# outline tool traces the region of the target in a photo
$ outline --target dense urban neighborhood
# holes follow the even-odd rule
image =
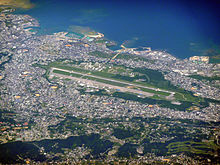
[[[209,63],[209,57],[192,57],[188,59],[179,59],[164,51],[159,50],[128,48],[122,45],[120,50],[114,51],[109,47],[113,42],[105,39],[104,34],[95,32],[84,34],[70,34],[63,32],[45,35],[39,35],[36,29],[40,26],[37,20],[28,15],[13,14],[13,9],[7,8],[1,8],[0,21],[0,103],[1,107],[0,114],[0,153],[8,150],[7,154],[0,155],[0,163],[26,163],[26,164],[43,162],[54,163],[93,163],[97,162],[107,164],[115,163],[146,164],[160,163],[201,164],[218,164],[220,155],[219,139],[220,135],[220,64]],[[17,151],[9,150],[10,147],[18,147]]]

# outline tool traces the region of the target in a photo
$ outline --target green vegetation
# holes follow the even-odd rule
[[[134,82],[135,79],[144,78],[146,77],[135,76],[137,77],[122,76],[118,74],[114,74],[106,72],[103,72],[91,71],[79,68],[67,66],[60,66],[58,65],[54,67],[56,67],[62,69],[69,70],[81,73],[90,73],[91,75],[98,76],[105,78],[109,78],[109,79],[121,81],[120,83],[118,82],[117,82],[106,80],[99,78],[92,77],[88,75],[89,76],[83,76],[84,80],[85,78],[88,79],[93,80],[104,83],[119,86],[127,86],[127,84],[122,83],[124,82],[128,83],[131,82],[134,84],[135,87],[135,84],[139,84],[145,86],[147,87],[147,85],[143,83],[140,84],[141,83]],[[159,94],[160,95],[169,96],[170,94],[170,93],[159,91],[154,90],[142,87],[140,89],[143,91],[151,93]],[[80,74],[75,74],[63,71],[54,70],[54,73],[57,73],[70,76],[76,77],[80,77]]]
[[[86,73],[90,72],[87,70],[75,67],[65,66],[61,66],[57,65],[59,66],[52,66],[54,67],[66,70],[75,71],[81,73]]]
[[[80,77],[83,75],[72,73],[71,73],[59,70],[53,70],[53,74],[54,73],[70,76],[75,77]]]
[[[97,51],[93,51],[95,52],[90,52],[89,55],[98,57],[103,58],[111,58],[115,56],[112,54],[108,54],[103,52]]]
[[[121,139],[123,139],[134,136],[134,134],[135,136],[137,132],[133,130],[127,129],[127,130],[119,128],[115,128],[113,134],[116,138]]]
[[[128,86],[126,84],[112,81],[102,79],[93,77],[86,76],[82,77],[90,80],[92,80],[97,81],[103,83],[117,86],[123,87]]]
[[[67,115],[66,118],[56,125],[52,125],[48,127],[51,134],[51,137],[68,132],[76,133],[80,136],[71,136],[65,139],[50,139],[28,142],[14,142],[0,145],[0,150],[2,154],[0,155],[1,161],[11,160],[11,162],[3,162],[6,163],[23,163],[21,159],[17,159],[17,155],[22,156],[23,159],[29,158],[36,161],[45,161],[46,158],[42,156],[36,146],[43,147],[46,153],[50,153],[57,156],[59,160],[61,153],[64,154],[66,150],[71,150],[83,146],[89,150],[94,159],[104,156],[115,146],[119,147],[117,152],[114,156],[122,158],[130,158],[135,159],[137,155],[137,148],[141,147],[144,154],[152,153],[158,156],[165,156],[175,154],[184,153],[191,156],[200,156],[203,158],[208,158],[212,160],[217,159],[214,156],[220,148],[217,144],[213,137],[213,132],[209,135],[200,130],[203,128],[216,127],[220,123],[209,123],[196,120],[180,119],[171,119],[160,117],[147,118],[135,117],[126,120],[126,118],[92,118],[74,117]],[[125,140],[126,143],[122,145],[118,142],[111,142],[111,136],[113,135],[119,139]],[[155,139],[159,139],[164,135],[172,140],[164,141],[159,141],[155,142]],[[87,134],[87,131],[92,129],[99,130],[100,134]],[[64,107],[59,107],[60,111],[62,111]],[[107,127],[109,131],[105,131]]]
[[[103,83],[117,86],[122,86],[120,87],[128,86],[125,84],[116,82],[102,79],[94,77],[87,76],[83,76],[83,80],[84,79],[86,79],[95,81]],[[67,72],[58,70],[55,70],[52,72],[65,75],[75,77],[82,77],[82,75],[78,74],[72,73]]]
[[[219,148],[218,146],[211,141],[212,142],[199,142],[189,141],[185,141],[183,142],[176,142],[170,143],[167,147],[168,149],[168,153],[172,154],[173,153],[179,153],[186,152],[194,154],[198,154],[211,155],[213,154],[213,148]]]
[[[119,149],[116,155],[119,157],[125,157],[129,158],[133,157],[137,154],[136,147],[137,149],[137,145],[135,144],[125,143],[127,144],[125,144],[119,148]]]
[[[150,98],[158,100],[164,100],[166,99],[160,96],[155,94],[156,95],[154,95],[151,97]]]
[[[138,102],[150,104],[157,104],[162,107],[165,107],[178,110],[183,111],[184,111],[188,108],[192,106],[193,104],[192,102],[182,101],[181,100],[181,105],[179,105],[171,104],[171,102],[166,100],[157,100],[153,98],[141,98],[137,96],[134,94],[118,92],[114,92],[112,96],[125,99],[126,100],[138,101]],[[201,106],[203,106],[204,107],[208,105],[206,104],[205,104]]]
[[[145,98],[140,98],[135,94],[129,94],[129,97],[127,99],[127,94],[118,96],[118,94],[113,94],[114,97],[118,97],[130,100],[135,100],[144,103],[154,104],[158,104],[163,107],[173,108],[179,110],[185,110],[194,105],[195,105],[201,108],[208,106],[208,100],[202,99],[204,98],[194,96],[193,93],[172,85],[169,80],[165,80],[163,74],[160,72],[155,70],[143,68],[128,68],[124,66],[114,65],[108,68],[108,66],[101,71],[89,70],[84,69],[81,65],[82,61],[61,60],[49,64],[48,66],[37,65],[47,70],[44,76],[50,81],[48,78],[50,68],[53,67],[67,70],[74,71],[79,73],[70,73],[62,71],[54,70],[54,73],[57,73],[70,76],[77,77],[83,77],[81,78],[97,81],[103,83],[124,87],[129,86],[123,82],[134,84],[132,88],[143,91],[156,94],[157,95],[147,99],[143,100]],[[135,84],[143,86],[162,89],[175,92],[174,99],[182,104],[180,105],[175,105],[171,104],[171,101],[167,100],[165,96],[169,96],[171,94],[167,92],[158,91],[147,88],[141,87],[135,87]],[[112,81],[101,79],[106,78],[119,81],[121,83]],[[80,73],[84,73],[89,74],[86,76],[81,76]],[[103,78],[97,78],[89,76],[92,75],[101,77]],[[72,65],[67,67],[67,64]],[[95,63],[91,65],[96,66]],[[100,92],[104,95],[106,93]],[[96,95],[97,93],[93,93]]]
[[[193,96],[193,94],[192,93],[188,91],[183,90],[181,91],[179,93],[179,91],[174,94],[176,95],[174,95],[176,99],[176,100],[183,101],[188,101],[196,103],[204,102],[204,98],[200,97]]]
[[[215,76],[213,77],[207,77],[199,75],[193,75],[189,76],[189,77],[200,80],[204,80],[211,81],[216,80],[220,80],[220,77]]]
[[[140,88],[141,90],[147,92],[152,93],[163,96],[168,96],[171,94],[166,92],[160,91],[156,91],[151,89],[145,88]]]
[[[164,77],[162,73],[161,72],[149,69],[136,68],[132,70],[134,71],[132,72],[137,72],[145,75],[146,77],[146,79],[151,86],[175,92],[175,99],[179,101],[197,102],[195,103],[203,102],[204,100],[204,99],[200,97],[193,96],[192,92],[187,91],[181,88],[175,86],[170,83],[170,81],[164,79]],[[141,84],[144,82],[138,82]],[[147,80],[147,75],[149,78]],[[166,94],[162,94],[160,95],[164,95]]]
[[[134,61],[143,61],[153,63],[155,62],[152,60],[150,60],[146,58],[136,55],[134,55],[122,53],[123,54],[119,54],[116,59],[123,59],[127,60],[132,59]]]
[[[147,59],[143,57],[129,54],[122,53],[118,55],[117,55],[116,59],[123,59],[127,60],[131,59],[135,61],[144,61],[152,63],[154,63],[154,61],[152,60]],[[98,51],[93,51],[95,52],[90,52],[89,55],[103,58],[108,58],[110,59],[116,55],[117,54],[109,54]],[[107,41],[105,40],[99,40],[95,42],[99,43],[104,43]]]
[[[168,90],[172,87],[172,83],[171,85],[170,81],[164,79],[164,77],[162,73],[158,71],[150,69],[142,68],[137,68],[133,69],[133,72],[136,72],[142,74],[144,78],[145,78],[147,83],[153,87],[161,88],[164,89]],[[143,83],[141,82],[140,82],[141,84]]]
[[[144,153],[154,153],[154,154],[159,156],[166,155],[167,153],[166,143],[156,142],[150,143],[148,139],[144,139],[144,146],[143,144],[144,148]]]
[[[43,147],[47,153],[64,153],[65,149],[73,149],[75,148],[83,145],[91,150],[91,154],[92,154],[94,158],[96,158],[100,157],[100,154],[106,151],[112,147],[113,143],[107,140],[100,139],[100,135],[96,134],[91,134],[89,135],[73,136],[69,137],[66,139],[48,139],[39,141],[27,142],[16,142],[4,144],[0,145],[0,153],[1,151],[0,157],[1,163],[11,164],[16,163],[20,163],[24,164],[25,163],[22,159],[18,159],[18,155],[25,159],[29,159],[37,161],[45,161],[46,159],[45,155],[40,154],[38,146],[39,147]]]
[[[13,142],[0,145],[0,162],[4,164],[25,164],[25,162],[23,160],[19,159],[18,155],[22,156],[23,159],[31,158],[32,160],[39,161],[45,161],[46,159],[47,158],[43,155],[39,153],[39,148],[36,146],[32,144],[26,142],[22,142],[18,141],[19,142]]]
[[[131,83],[131,81],[133,85],[138,84],[144,86],[149,87],[148,83],[138,82],[134,81],[142,78],[143,79],[150,79],[145,76],[140,76],[136,75],[135,77],[124,76],[117,74],[110,73],[105,71],[106,72],[91,71],[76,67],[65,66],[54,64],[53,65],[49,65],[51,66],[62,69],[69,70],[81,73],[88,73],[95,76],[99,76],[105,78],[109,78],[109,79],[121,81],[121,83],[111,81],[107,80],[99,79],[101,78],[96,78],[88,76],[83,76],[83,78],[87,78],[91,80],[97,80],[97,81],[109,84],[120,86],[128,86],[122,82]],[[171,94],[167,92],[158,91],[142,87],[140,89],[143,91],[151,93],[159,94],[160,95],[168,96]],[[61,74],[68,75],[70,76],[71,74],[67,73],[69,72],[63,73],[63,71],[59,73]]]

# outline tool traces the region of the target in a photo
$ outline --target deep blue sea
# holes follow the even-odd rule
[[[111,40],[116,41],[119,45],[124,42],[127,47],[134,47],[143,46],[152,47],[153,50],[165,50],[175,56],[182,58],[186,58],[193,55],[202,55],[202,50],[208,49],[214,45],[220,46],[220,4],[218,0],[203,0],[197,1],[193,0],[189,1],[185,0],[148,0],[142,1],[138,0],[134,1],[118,0],[77,0],[31,0],[35,5],[33,9],[16,11],[19,13],[28,14],[39,20],[42,33],[51,33],[61,31],[71,31],[71,26],[77,26],[88,27],[94,30],[105,34],[105,37]]]

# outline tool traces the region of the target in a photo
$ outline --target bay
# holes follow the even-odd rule
[[[194,55],[204,55],[203,51],[207,50],[215,45],[220,46],[220,22],[219,24],[220,13],[218,9],[220,6],[220,2],[213,0],[190,1],[184,0],[180,1],[176,0],[147,0],[143,1],[115,0],[103,1],[93,0],[94,1],[86,0],[77,1],[75,0],[32,0],[31,2],[35,4],[34,8],[27,10],[18,10],[17,13],[24,14],[28,14],[39,20],[42,34],[50,34],[61,31],[71,31],[71,26],[81,26],[85,28],[89,27],[91,29],[105,34],[105,37],[118,43],[118,45],[123,44],[128,47],[136,47],[143,46],[152,47],[153,50],[165,50],[175,56],[181,58],[187,58]]]

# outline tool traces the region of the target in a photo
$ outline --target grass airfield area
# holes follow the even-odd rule
[[[62,60],[53,62],[48,65],[35,65],[46,69],[45,77],[51,82],[51,73],[55,78],[60,76],[59,75],[67,76],[71,76],[77,78],[94,81],[126,88],[131,88],[135,90],[150,93],[154,95],[145,96],[137,92],[117,91],[113,94],[111,96],[122,98],[127,100],[131,100],[138,101],[142,103],[155,104],[161,105],[163,107],[171,108],[184,111],[189,110],[198,109],[208,106],[208,102],[204,98],[193,96],[194,95],[190,92],[174,86],[168,81],[164,79],[163,75],[161,72],[149,69],[141,68],[136,68],[134,69],[119,65],[108,64],[79,61],[66,60]],[[102,94],[106,96],[106,91]],[[99,92],[98,95],[99,95],[103,92]],[[95,91],[94,94],[97,94]]]

